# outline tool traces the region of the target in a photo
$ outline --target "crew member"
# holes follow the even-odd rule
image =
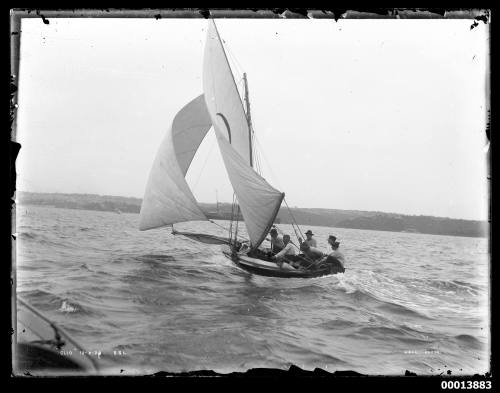
[[[271,255],[274,255],[280,252],[285,246],[283,241],[281,237],[278,236],[278,231],[274,228],[273,227],[270,231],[271,241]]]
[[[317,243],[315,239],[313,239],[314,234],[313,233],[311,230],[309,230],[304,234],[306,234],[306,238],[305,242],[311,247],[317,248]]]
[[[309,246],[309,244],[305,241],[301,243],[300,248],[300,249],[306,257],[314,261],[315,261],[323,257],[325,255],[320,250],[314,247]]]
[[[271,259],[276,260],[279,266],[281,267],[283,263],[283,259],[286,259],[286,257],[295,256],[296,254],[294,245],[290,242],[290,236],[286,234],[283,237],[284,247],[280,252],[275,255],[271,257]]]
[[[330,264],[332,269],[332,273],[343,273],[345,270],[345,258],[343,254],[338,250],[340,243],[336,241],[336,237],[331,234],[328,238],[328,243],[331,245],[332,251],[324,262]]]

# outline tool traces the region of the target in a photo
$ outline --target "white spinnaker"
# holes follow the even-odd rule
[[[207,108],[211,116],[214,126],[231,144],[236,151],[242,156],[246,163],[251,164],[251,158],[249,134],[249,129],[243,105],[240,97],[223,47],[214,22],[213,20],[209,20],[209,23],[204,55],[203,74],[203,87]]]
[[[185,179],[185,175],[198,148],[206,134],[211,127],[211,120],[206,108],[204,96],[200,95],[185,106],[177,113],[157,153],[151,169],[140,211],[140,230],[146,230],[181,222],[207,219],[201,210]]]
[[[218,131],[216,131],[217,139],[223,160],[240,207],[251,243],[254,248],[259,246],[267,234],[279,210],[284,194],[270,186],[265,180],[253,170]]]

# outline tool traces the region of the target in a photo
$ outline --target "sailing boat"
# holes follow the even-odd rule
[[[173,235],[182,235],[204,243],[223,245],[223,254],[241,268],[255,274],[279,277],[315,277],[333,273],[329,265],[308,263],[308,267],[296,269],[284,263],[282,268],[269,259],[265,251],[260,247],[272,227],[284,199],[285,194],[269,184],[254,168],[253,130],[251,121],[246,74],[244,74],[246,111],[238,90],[226,53],[214,21],[209,20],[203,65],[203,94],[195,98],[181,109],[174,118],[172,124],[161,145],[152,166],[141,207],[139,230],[145,230],[167,226],[171,226]],[[208,219],[200,208],[185,179],[186,173],[205,135],[213,127],[224,164],[234,191],[235,201],[227,238],[208,234],[180,232],[172,227],[175,223]],[[243,218],[249,239],[243,248],[243,241],[238,235],[240,213]],[[298,227],[295,222],[294,230],[296,234]]]

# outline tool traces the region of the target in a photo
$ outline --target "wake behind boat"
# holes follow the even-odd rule
[[[173,235],[182,235],[207,244],[220,244],[224,246],[222,253],[239,267],[254,274],[277,277],[315,277],[343,272],[343,266],[329,257],[313,260],[303,253],[292,261],[283,258],[285,263],[278,264],[271,259],[268,251],[261,246],[272,227],[284,200],[285,194],[272,186],[261,176],[254,164],[256,155],[246,74],[243,74],[245,105],[241,98],[219,34],[213,20],[209,20],[209,24],[203,62],[203,94],[191,101],[178,112],[158,151],[149,176],[140,212],[140,230],[171,226]],[[199,146],[212,127],[234,192],[234,201],[227,238],[207,234],[180,232],[173,228],[174,224],[187,221],[208,220],[198,204],[185,179],[186,174]],[[240,214],[243,218],[249,239],[242,239],[238,232]],[[294,219],[293,230],[300,243],[303,237],[301,231]]]

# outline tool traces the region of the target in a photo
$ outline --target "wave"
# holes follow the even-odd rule
[[[358,334],[365,335],[371,337],[378,335],[379,336],[391,337],[393,338],[401,335],[406,333],[402,329],[390,327],[382,326],[365,326],[358,329],[357,332]]]
[[[164,266],[167,266],[166,262],[176,262],[177,260],[174,256],[170,255],[160,254],[156,254],[134,255],[127,254],[115,256],[109,259],[109,263],[122,265],[131,263],[135,266],[139,267],[140,269],[144,269],[144,267],[153,268]]]
[[[435,336],[429,333],[428,334],[416,333],[410,330],[399,327],[377,326],[365,326],[355,331],[355,335],[359,337],[367,337],[371,339],[377,338],[386,341],[397,341],[406,345],[414,347],[420,347],[423,345],[431,345],[436,340]]]
[[[407,307],[400,304],[389,302],[383,302],[378,308],[382,310],[390,312],[390,313],[400,315],[417,317],[425,319],[431,320],[432,318],[420,312]]]
[[[50,301],[57,297],[49,292],[43,291],[44,290],[34,289],[36,290],[22,291],[18,291],[18,293],[17,293],[20,297],[24,298],[29,301],[30,300],[36,300],[38,304],[39,303],[44,304],[48,301]]]
[[[411,334],[419,334],[427,336],[435,335],[435,334],[432,330],[426,329],[423,325],[412,323],[410,323],[406,321],[401,324],[397,326],[402,330],[410,333]]]
[[[297,362],[312,363],[310,364],[318,363],[327,364],[334,366],[350,367],[351,365],[348,361],[341,358],[338,353],[336,357],[329,353],[325,353],[324,343],[321,339],[317,343],[318,346],[308,346],[306,350],[303,345],[298,344],[293,341],[278,339],[274,342],[280,350],[280,352],[284,351],[289,359],[291,354],[294,358],[301,359]],[[269,349],[274,352],[272,347]]]
[[[357,327],[359,323],[341,318],[337,318],[337,319],[326,321],[319,324],[319,327],[327,329],[342,329],[346,328]]]
[[[453,340],[457,343],[461,345],[465,344],[465,345],[478,349],[482,348],[486,345],[483,343],[477,338],[471,335],[465,334],[460,334],[453,337]]]
[[[143,284],[152,284],[159,283],[163,281],[171,275],[167,271],[163,272],[153,271],[155,272],[149,271],[151,272],[143,272],[139,273],[133,272],[134,273],[124,275],[118,278],[119,281],[136,286]]]
[[[455,292],[457,294],[463,294],[465,293],[473,295],[478,295],[481,288],[477,285],[472,284],[457,280],[453,280],[449,281],[445,280],[432,280],[428,283],[431,287],[445,291]]]
[[[432,318],[419,311],[413,309],[405,305],[381,299],[372,293],[368,290],[360,289],[359,288],[351,291],[346,291],[345,293],[347,297],[365,305],[371,305],[384,313],[394,314],[398,316],[414,317],[428,320]]]
[[[196,290],[203,293],[204,292],[208,294],[218,294],[220,291],[216,288],[210,288],[210,287],[206,285],[196,286]]]
[[[102,316],[102,313],[95,312],[88,306],[84,306],[81,302],[77,302],[73,300],[70,300],[66,298],[59,298],[60,305],[57,311],[63,313],[75,314],[79,314],[89,316]]]
[[[51,312],[56,311],[61,313],[78,314],[89,316],[103,316],[98,312],[93,310],[92,306],[85,306],[78,302],[68,297],[61,296],[42,290],[37,289],[35,290],[26,291],[18,293],[18,294],[29,303],[43,311]],[[85,296],[85,293],[80,291],[74,296]]]
[[[129,255],[128,259],[132,258],[134,261],[148,264],[149,263],[157,264],[159,263],[176,261],[176,257],[172,255],[162,254],[146,254],[144,255],[135,256],[131,257]]]
[[[78,309],[76,305],[73,305],[65,300],[64,300],[61,305],[61,306],[58,310],[58,311],[66,313],[71,313],[78,312]]]
[[[465,287],[467,287],[474,290],[479,290],[480,288],[480,286],[475,284],[461,281],[457,280],[452,280],[452,284],[453,283],[458,286]]]
[[[32,240],[36,240],[40,237],[38,234],[30,232],[18,232],[17,237],[19,239]]]
[[[39,233],[29,232],[18,232],[18,236],[17,239],[26,241],[35,242],[39,245],[55,247],[70,248],[76,248],[79,246],[75,243],[73,244],[68,240],[61,240],[65,237],[58,234],[52,234],[44,235]]]
[[[171,304],[171,302],[169,301],[165,301],[157,297],[136,296],[131,298],[131,302],[134,303],[142,305],[146,305],[163,306]]]
[[[79,267],[87,271],[92,272],[96,272],[93,269],[89,268],[89,266],[85,263],[84,263],[79,266]]]

